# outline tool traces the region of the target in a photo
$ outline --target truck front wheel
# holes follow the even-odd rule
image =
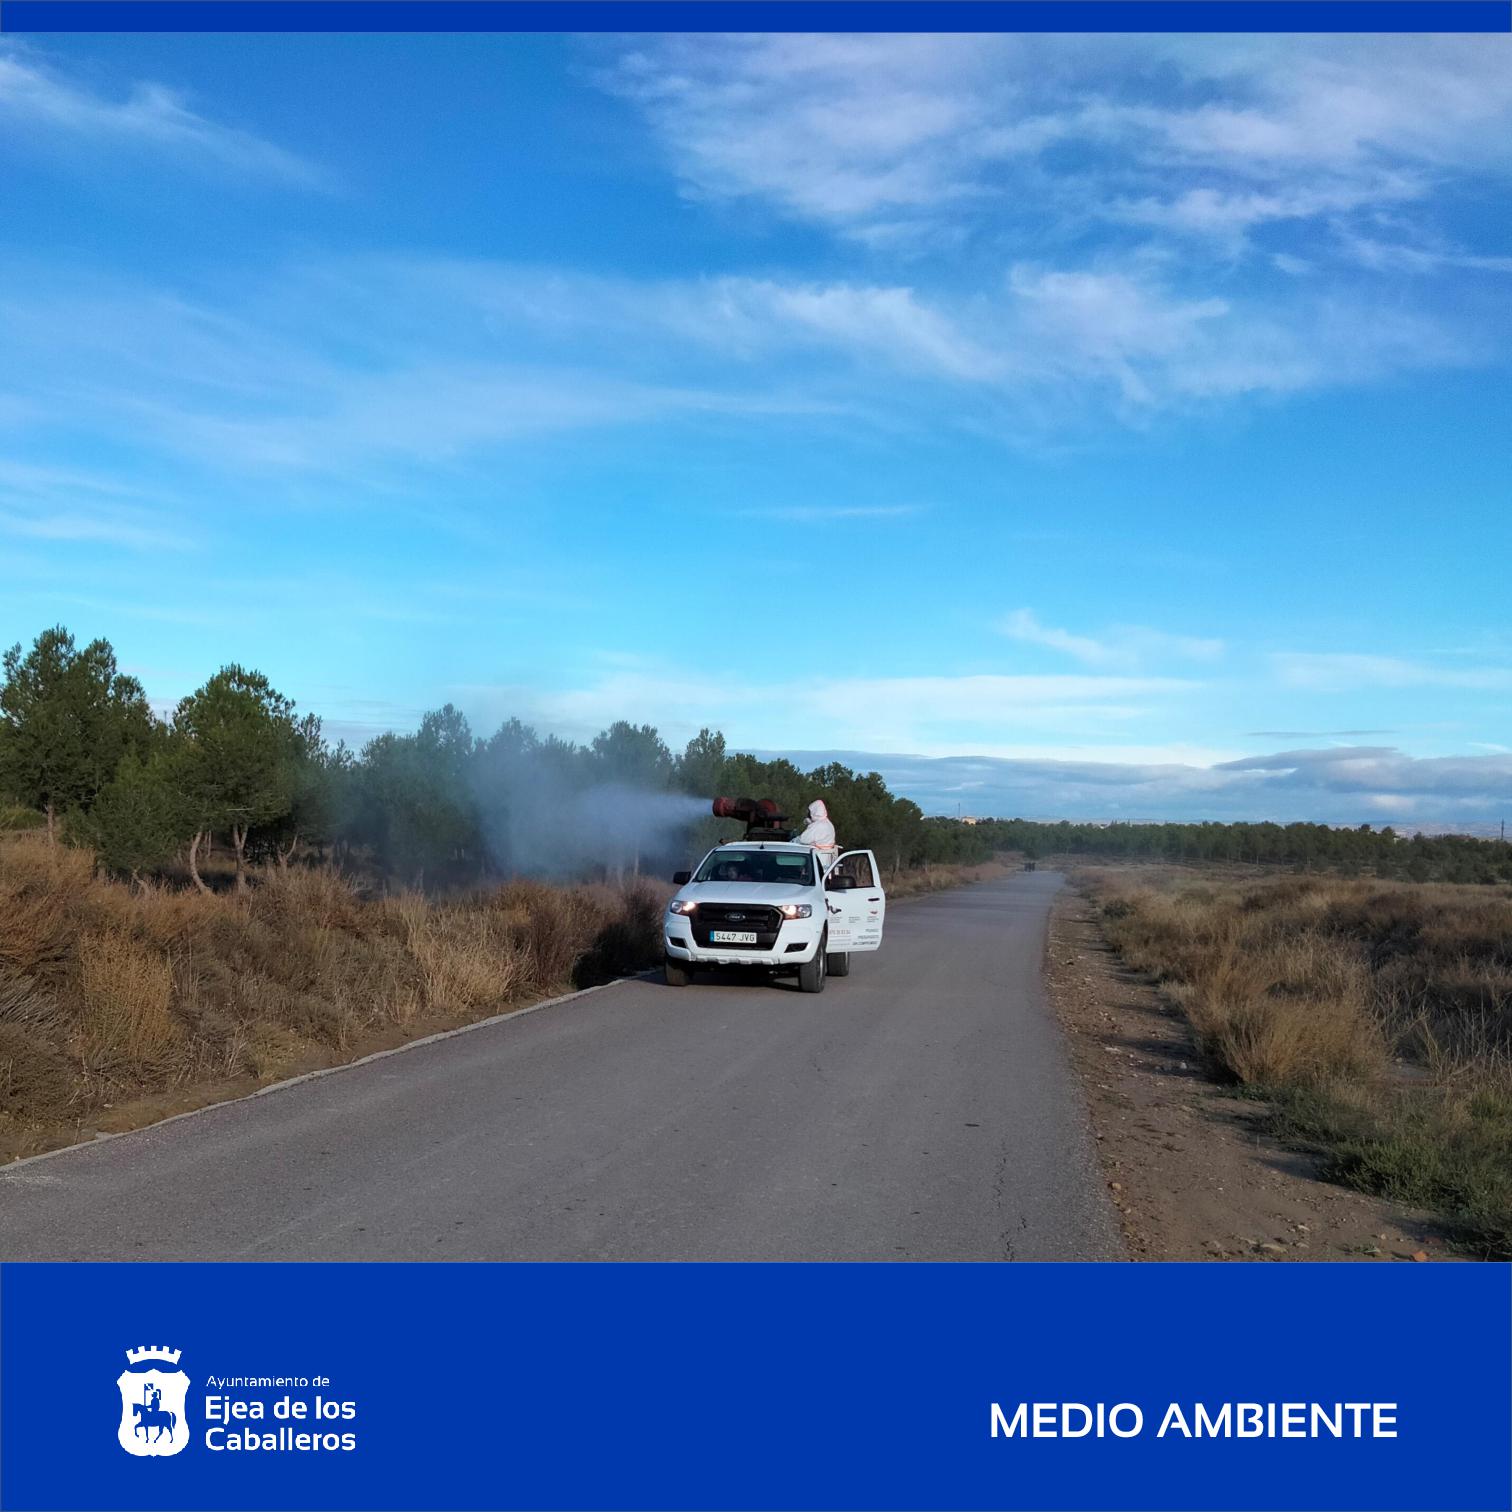
[[[826,966],[826,975],[836,977],[843,977],[848,975],[850,970],[850,957],[849,952],[832,952],[827,955]]]
[[[798,975],[800,990],[806,993],[818,993],[823,991],[826,978],[826,940],[822,939],[811,960],[800,965]]]
[[[691,982],[692,976],[691,968],[686,964],[668,955],[664,959],[664,977],[666,985],[674,987],[685,987]]]

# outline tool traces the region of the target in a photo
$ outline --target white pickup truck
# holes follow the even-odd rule
[[[774,975],[795,974],[803,992],[822,992],[827,977],[848,975],[852,953],[878,950],[882,940],[886,901],[879,868],[871,850],[845,851],[825,873],[810,846],[780,841],[747,839],[715,846],[694,871],[677,873],[673,879],[680,889],[668,905],[664,922],[665,978],[669,986],[686,986],[697,967],[756,967]]]

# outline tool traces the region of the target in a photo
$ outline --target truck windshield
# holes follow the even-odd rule
[[[722,849],[713,852],[705,859],[694,878],[696,882],[719,881],[786,884],[805,886],[813,885],[813,862],[811,853]]]

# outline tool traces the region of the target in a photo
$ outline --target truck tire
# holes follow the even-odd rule
[[[666,985],[673,987],[686,987],[692,980],[692,971],[690,966],[668,955],[664,957],[664,977]]]
[[[798,979],[800,990],[806,993],[818,993],[823,991],[827,973],[826,968],[827,956],[825,948],[826,941],[822,939],[811,960],[800,965],[798,972]]]
[[[843,977],[848,975],[850,970],[850,952],[834,952],[827,955],[826,966],[826,975],[834,977]]]

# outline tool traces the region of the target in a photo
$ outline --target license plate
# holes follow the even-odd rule
[[[759,936],[754,932],[729,931],[713,930],[710,934],[711,942],[717,943],[755,945]]]

